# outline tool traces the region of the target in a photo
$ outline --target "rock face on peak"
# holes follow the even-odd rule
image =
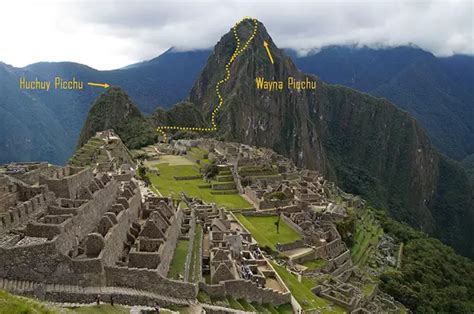
[[[445,201],[439,194],[449,195],[445,189],[457,188],[445,186],[446,167],[452,167],[451,162],[442,158],[433,147],[424,131],[411,116],[387,101],[345,87],[329,85],[314,76],[301,73],[292,61],[282,50],[278,49],[262,24],[257,21],[257,32],[249,45],[230,66],[230,78],[220,88],[224,102],[217,115],[218,135],[225,139],[271,148],[291,158],[299,165],[318,170],[336,182],[346,191],[362,195],[378,207],[387,208],[397,219],[408,222],[429,233],[434,234],[466,255],[474,256],[473,248],[469,241],[473,237],[469,232],[469,223],[473,223],[473,207],[471,193],[464,195],[446,221]],[[218,104],[215,85],[225,77],[225,67],[238,45],[231,30],[216,45],[190,94],[190,100],[208,114],[207,121],[213,108]],[[241,45],[248,39],[253,30],[253,21],[247,20],[236,26]],[[302,89],[290,88],[290,80],[316,83],[316,89]],[[256,79],[262,79],[270,84],[265,88],[258,88]],[[272,65],[264,46],[264,41],[268,42],[268,46],[274,61]],[[442,173],[440,176],[440,159],[443,159]],[[275,87],[271,91],[269,85]]]
[[[112,129],[117,133],[129,148],[137,148],[154,142],[156,138],[156,133],[153,128],[143,116],[140,111],[130,100],[127,94],[118,87],[112,87],[99,96],[92,106],[88,114],[87,118],[80,135],[78,144],[78,148],[82,147],[85,143],[97,133],[95,132]]]

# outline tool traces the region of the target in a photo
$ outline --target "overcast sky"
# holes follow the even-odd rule
[[[301,53],[312,49],[335,44],[354,44],[374,46],[389,46],[414,44],[437,55],[451,55],[455,53],[474,54],[473,1],[387,1],[383,0],[371,1],[289,1],[227,1],[223,0],[213,1],[97,1],[23,1],[0,1],[0,60],[18,67],[40,61],[72,61],[86,64],[98,69],[115,69],[135,62],[153,58],[172,46],[182,50],[200,49],[212,47],[219,39],[240,18],[249,15],[262,21],[278,47],[298,49]]]

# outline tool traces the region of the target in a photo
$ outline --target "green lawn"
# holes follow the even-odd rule
[[[324,313],[330,312],[333,313],[344,313],[343,309],[337,306],[333,305],[328,301],[315,295],[307,286],[299,282],[296,276],[292,274],[283,267],[271,262],[276,271],[285,283],[290,290],[292,294],[300,304],[305,310],[316,309]],[[332,309],[329,311],[327,306],[331,306]]]
[[[185,265],[189,244],[189,240],[179,240],[177,243],[173,258],[171,262],[170,267],[168,274],[168,278],[177,279],[179,279],[180,275],[184,277]]]
[[[0,289],[0,314],[21,313],[30,314],[28,313],[46,314],[50,314],[54,313],[54,308],[30,298],[18,297]]]
[[[323,259],[314,259],[316,260],[307,261],[301,264],[306,267],[307,267],[311,270],[319,269],[323,267],[327,264],[327,261]]]
[[[190,281],[195,282],[199,281],[201,276],[201,268],[200,247],[201,243],[200,243],[202,232],[202,226],[199,224],[197,224],[193,242],[193,248],[190,265]]]
[[[157,176],[149,172],[147,175],[154,187],[160,191],[163,196],[167,196],[172,192],[175,198],[179,198],[179,193],[183,191],[190,197],[197,197],[206,202],[214,202],[219,206],[225,207],[229,209],[251,208],[252,206],[243,198],[238,194],[229,194],[227,195],[211,194],[211,188],[199,188],[199,186],[207,183],[203,179],[184,180],[175,180],[173,176],[187,176],[198,175],[197,165],[174,165],[172,166],[166,163],[161,163],[156,165],[160,172],[160,176]]]
[[[289,243],[301,239],[300,235],[292,229],[282,220],[280,220],[279,232],[278,234],[274,223],[278,220],[278,216],[257,217],[249,216],[245,216],[241,214],[236,214],[237,219],[246,227],[261,247],[267,246],[276,251],[275,247],[277,243]]]

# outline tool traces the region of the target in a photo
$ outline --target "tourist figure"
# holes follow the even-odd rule
[[[154,306],[156,313],[160,313],[160,307],[158,303],[156,301]]]
[[[114,306],[114,300],[113,295],[110,295],[110,302],[111,306]]]
[[[96,303],[98,306],[99,304],[100,306],[101,298],[100,294],[97,294],[96,299]]]

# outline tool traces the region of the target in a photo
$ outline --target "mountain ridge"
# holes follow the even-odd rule
[[[339,183],[341,187],[351,193],[360,194],[379,207],[390,209],[391,214],[399,220],[406,221],[424,231],[434,234],[468,255],[474,256],[473,248],[468,244],[472,238],[462,217],[472,222],[474,207],[467,194],[465,207],[457,203],[451,207],[447,207],[446,198],[457,187],[442,185],[448,182],[445,169],[455,169],[452,164],[437,152],[424,130],[408,112],[401,110],[387,100],[378,98],[344,87],[325,84],[318,77],[306,75],[298,70],[292,60],[276,47],[263,25],[259,22],[259,30],[249,48],[231,66],[231,79],[221,88],[226,100],[217,118],[218,124],[224,126],[217,134],[225,139],[258,146],[268,147],[291,158],[298,165],[320,170],[325,176]],[[201,107],[208,114],[212,105],[217,102],[213,86],[224,74],[222,68],[225,60],[229,59],[235,45],[230,31],[219,41],[190,93],[190,101]],[[257,90],[254,79],[258,76],[262,76],[269,80],[285,80],[289,76],[299,79],[307,78],[316,82],[317,90],[269,92]],[[275,64],[270,63],[263,47],[264,40],[268,42]],[[249,33],[250,24],[246,23],[238,31],[241,36]],[[453,208],[451,217],[447,220],[442,208]],[[456,177],[462,182],[467,182],[460,172]]]

